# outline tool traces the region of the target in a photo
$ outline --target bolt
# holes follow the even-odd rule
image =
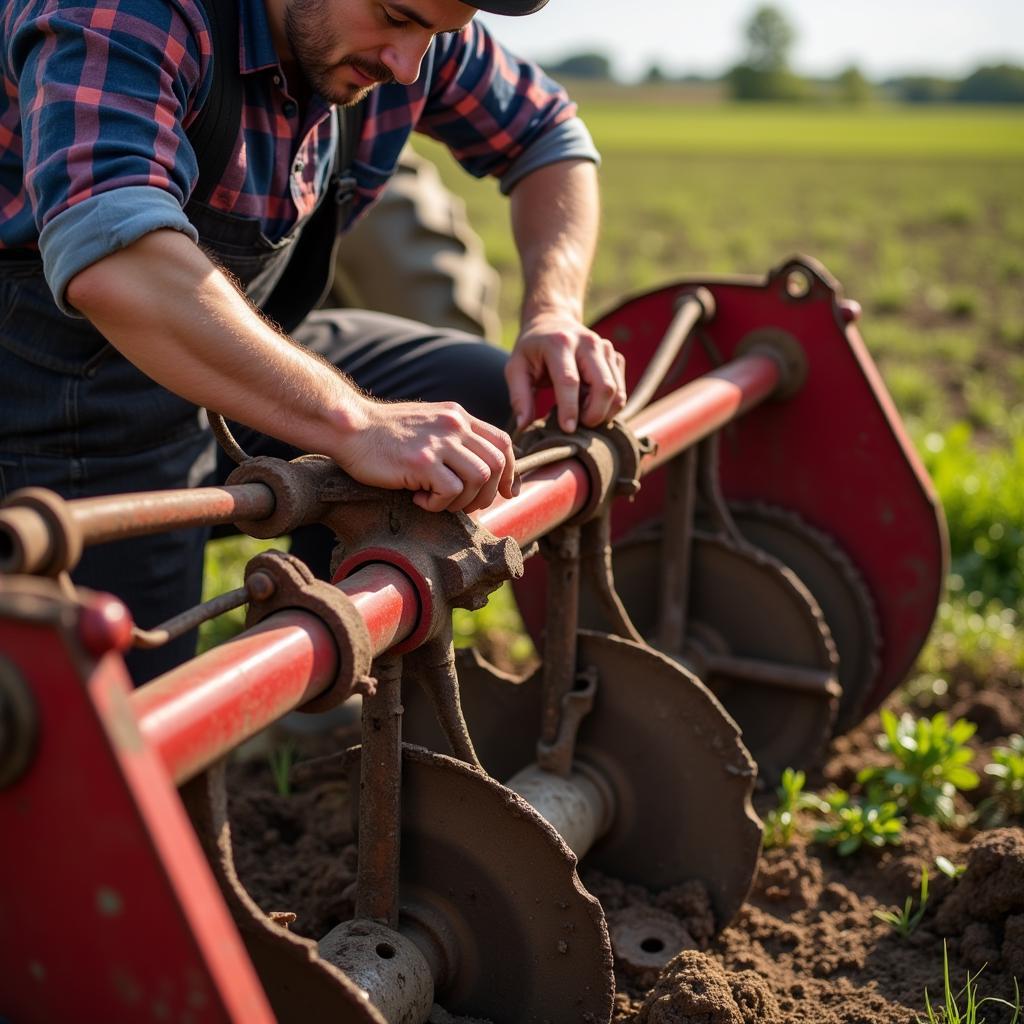
[[[276,585],[273,579],[267,572],[257,571],[251,574],[246,581],[246,588],[251,601],[265,601],[272,597],[276,589]]]
[[[131,645],[133,622],[130,614],[124,604],[113,596],[101,594],[91,599],[81,610],[78,623],[79,638],[87,651],[98,659],[110,651],[126,651]]]

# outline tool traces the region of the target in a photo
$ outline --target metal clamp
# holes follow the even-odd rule
[[[519,443],[523,454],[527,456],[551,449],[576,448],[572,455],[584,465],[590,480],[589,498],[583,509],[564,525],[580,525],[597,516],[613,496],[634,496],[640,488],[640,464],[644,456],[653,452],[656,447],[646,438],[639,437],[620,419],[596,428],[581,428],[572,434],[563,433],[557,426],[556,414],[553,410],[546,420],[532,425],[524,431]]]
[[[253,588],[267,595],[263,600],[254,600],[248,605],[246,628],[254,626],[275,612],[291,609],[308,611],[324,622],[334,638],[338,656],[338,670],[333,684],[321,695],[301,706],[298,710],[309,713],[328,711],[342,704],[355,692],[371,695],[376,685],[370,675],[373,647],[366,624],[350,598],[331,584],[317,579],[301,560],[279,551],[267,551],[256,556],[247,563],[245,572],[246,582],[257,573],[265,573],[273,583],[272,587]]]

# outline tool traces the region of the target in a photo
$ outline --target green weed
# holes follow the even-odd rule
[[[1009,1024],[1019,1024],[1021,1013],[1021,1001],[1018,981],[1014,979],[1015,998],[1013,1003],[992,996],[979,998],[977,982],[981,970],[972,975],[968,972],[965,986],[956,993],[952,986],[949,972],[948,951],[944,940],[943,952],[944,1001],[938,1012],[932,1007],[927,989],[925,991],[926,1018],[917,1017],[918,1024],[984,1024],[985,1018],[978,1015],[986,1003],[1003,1006],[1013,1011],[1013,1016]]]
[[[1024,816],[1024,735],[1013,735],[1006,746],[994,748],[992,752],[993,761],[984,767],[984,773],[994,779],[992,795],[982,801],[977,810],[978,820],[987,827],[995,827]]]
[[[805,772],[788,768],[783,771],[780,784],[776,791],[779,799],[779,805],[764,817],[764,849],[789,846],[795,834],[801,831],[801,812],[808,810],[825,812],[830,808],[826,801],[814,794],[802,791],[806,781]]]
[[[873,916],[891,926],[901,938],[906,939],[914,932],[923,918],[928,900],[928,883],[929,877],[927,867],[923,867],[921,877],[919,896],[919,903],[917,909],[913,909],[913,896],[908,896],[902,909],[894,911],[882,910],[875,910]]]
[[[290,772],[295,759],[296,751],[294,744],[288,740],[274,747],[268,752],[267,757],[277,793],[283,797],[290,797],[291,791]]]
[[[1017,606],[1024,591],[1024,426],[1019,412],[1004,414],[1000,428],[1012,437],[1007,445],[987,449],[978,444],[969,425],[960,422],[941,433],[933,432],[924,437],[922,456],[944,506],[950,534],[954,591],[979,594],[979,603],[995,597],[1006,606]]]
[[[879,748],[892,755],[892,765],[862,769],[857,780],[865,786],[873,801],[893,802],[901,811],[933,818],[944,824],[951,824],[955,815],[954,798],[956,792],[975,788],[979,782],[978,774],[967,766],[975,755],[965,744],[977,729],[974,724],[962,719],[950,723],[947,715],[941,712],[930,718],[914,718],[909,712],[898,717],[888,709],[883,709],[881,717],[884,733],[877,738]]]
[[[880,849],[888,845],[901,845],[903,838],[904,821],[895,802],[873,803],[854,801],[846,791],[836,791],[827,798],[831,818],[815,830],[814,840],[836,848],[840,856],[848,856],[864,846]]]

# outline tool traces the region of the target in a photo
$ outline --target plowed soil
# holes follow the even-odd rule
[[[912,1024],[924,1013],[926,988],[934,1004],[942,1002],[944,942],[955,988],[979,970],[978,993],[1012,1000],[1015,977],[1024,986],[1024,822],[1017,820],[998,830],[943,830],[928,819],[912,820],[903,845],[883,852],[863,851],[846,858],[801,837],[788,848],[764,852],[750,899],[733,922],[717,935],[707,899],[698,884],[659,894],[587,871],[584,861],[580,873],[585,886],[600,899],[610,920],[650,908],[672,916],[684,934],[683,951],[661,969],[618,970],[614,1021],[641,1024]],[[358,741],[358,726],[302,741],[289,796],[278,795],[263,756],[232,766],[232,824],[239,877],[265,911],[294,911],[293,931],[315,939],[351,915],[356,849],[353,843],[348,785],[337,772],[304,769],[300,760]],[[951,711],[978,722],[976,769],[989,762],[989,751],[1024,724],[1024,688],[989,684],[983,689],[959,693]],[[852,733],[835,741],[810,781],[815,788],[848,784],[857,770],[879,756],[873,740],[880,728],[873,715]],[[931,893],[922,922],[907,940],[874,915],[875,910],[902,906],[908,896],[917,897],[922,866],[929,868]],[[1011,1012],[990,1002],[980,1016],[990,1024],[1010,1022]],[[947,878],[934,867],[938,855],[966,868],[957,880]],[[758,799],[764,813],[774,802],[770,794]],[[984,785],[969,796],[976,804],[987,793]],[[438,1009],[437,1022],[455,1020]],[[960,807],[966,819],[972,807],[965,800]]]

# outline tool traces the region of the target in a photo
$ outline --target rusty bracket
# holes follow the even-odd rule
[[[576,675],[576,686],[563,696],[560,721],[556,738],[552,743],[537,741],[537,764],[545,771],[565,777],[569,776],[573,769],[576,741],[581,722],[593,708],[598,684],[598,673],[595,667],[589,666]]]
[[[331,459],[318,455],[308,455],[289,461],[267,456],[247,458],[227,478],[226,485],[261,483],[270,489],[274,497],[274,512],[265,519],[234,522],[235,527],[250,536],[261,539],[272,539],[289,533],[297,527],[321,520],[327,510],[321,492],[329,485],[339,496],[334,500],[344,500],[343,486],[336,478],[343,477],[355,488],[361,487],[344,474]]]
[[[260,572],[273,584],[268,587],[264,581],[248,590],[263,597],[252,600],[247,609],[246,628],[252,627],[277,611],[299,609],[310,612],[322,621],[330,631],[335,642],[338,656],[338,669],[334,682],[324,693],[297,709],[309,713],[318,713],[338,707],[355,692],[372,695],[376,682],[369,676],[374,649],[366,625],[350,598],[331,584],[317,579],[302,561],[288,554],[274,550],[260,553],[248,562],[245,571],[246,582]]]
[[[69,510],[66,500],[50,490],[39,487],[29,487],[14,491],[3,504],[6,529],[3,533],[3,543],[9,545],[16,557],[11,560],[17,565],[26,564],[32,566],[36,575],[55,577],[76,567],[81,557],[84,543],[81,532]]]
[[[421,686],[430,701],[439,725],[447,740],[454,756],[477,769],[484,770],[475,750],[462,709],[454,646],[450,624],[447,633],[430,640],[404,658],[403,680],[413,680]]]
[[[613,550],[611,539],[610,503],[599,515],[584,526],[581,538],[581,563],[585,577],[599,601],[608,621],[611,633],[643,644],[647,642],[633,622],[616,590],[613,567]]]
[[[654,452],[656,446],[647,438],[639,437],[624,422],[616,420],[596,428],[581,428],[572,434],[562,433],[557,424],[557,414],[553,410],[545,420],[536,422],[525,430],[519,440],[519,448],[525,457],[551,449],[575,448],[574,456],[584,465],[590,480],[590,491],[587,503],[577,515],[565,525],[580,525],[597,516],[613,497],[624,496],[632,498],[640,489],[640,464],[644,456]]]
[[[428,513],[414,503],[412,493],[356,485],[340,472],[321,489],[321,499],[328,507],[319,520],[333,530],[338,542],[332,557],[332,578],[336,583],[370,563],[383,563],[396,567],[406,575],[416,589],[420,605],[419,621],[412,635],[393,649],[395,653],[406,653],[435,638],[448,635],[452,608],[481,609],[491,593],[506,580],[519,578],[523,572],[522,553],[513,538],[498,538],[461,512]]]

